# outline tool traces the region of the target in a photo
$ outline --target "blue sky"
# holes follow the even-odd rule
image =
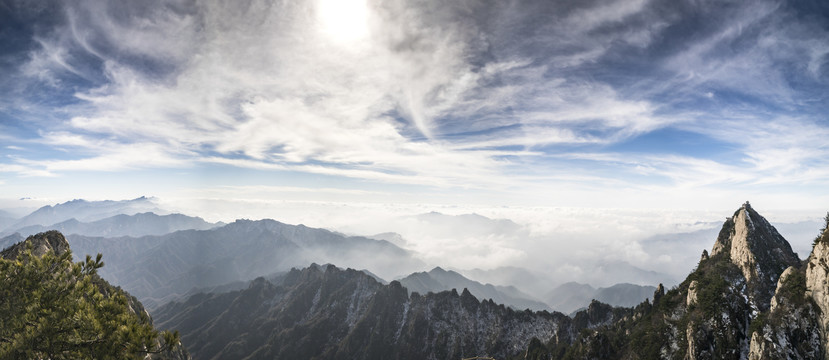
[[[745,200],[774,209],[823,209],[829,202],[829,16],[829,5],[820,1],[401,1],[341,0],[295,1],[39,1],[0,2],[0,182],[3,199],[121,199],[146,195],[170,198],[255,197],[262,187],[276,188],[272,200],[544,206],[723,209],[732,210]]]

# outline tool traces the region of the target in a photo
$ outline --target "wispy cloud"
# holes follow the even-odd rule
[[[473,188],[513,194],[514,189],[579,188],[605,194],[618,190],[703,191],[712,187],[823,184],[828,183],[825,109],[828,43],[825,28],[802,16],[796,6],[767,1],[726,7],[699,2],[617,1],[596,4],[536,1],[490,4],[451,2],[362,1],[254,2],[242,4],[218,0],[193,3],[161,0],[137,5],[90,1],[62,4],[46,25],[23,35],[32,46],[15,54],[16,81],[0,83],[14,96],[0,102],[4,127],[26,129],[31,138],[18,140],[10,146],[39,148],[36,155],[22,153],[0,159],[4,176],[52,176],[81,171],[116,171],[153,168],[165,169],[217,165],[269,171],[283,171],[434,188]],[[725,159],[696,152],[674,153],[654,145],[642,154],[614,149],[613,145],[640,142],[640,137],[667,128],[692,133],[734,149]],[[37,100],[32,88],[59,95],[55,104]]]

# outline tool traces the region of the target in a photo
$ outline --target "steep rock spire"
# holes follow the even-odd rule
[[[747,282],[749,293],[755,304],[761,310],[768,309],[780,274],[790,266],[796,266],[800,263],[797,254],[793,252],[790,245],[767,220],[758,213],[746,202],[729,218],[725,222],[711,252],[712,257],[724,253],[741,271]]]

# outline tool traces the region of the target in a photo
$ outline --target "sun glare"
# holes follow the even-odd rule
[[[367,5],[365,0],[317,0],[317,20],[321,31],[331,38],[339,42],[352,42],[365,38],[368,34],[368,12]]]

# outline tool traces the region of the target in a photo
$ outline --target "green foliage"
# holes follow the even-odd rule
[[[807,289],[805,271],[801,270],[797,270],[789,274],[783,283],[781,288],[779,290],[778,295],[789,300],[796,305],[803,304],[806,300],[806,291]]]
[[[824,218],[824,224],[823,228],[820,229],[820,232],[813,242],[813,247],[820,242],[829,242],[829,235],[826,230],[829,228],[829,212],[827,212],[827,214]]]
[[[748,330],[748,337],[751,338],[751,335],[756,332],[761,331],[765,325],[767,321],[768,316],[768,312],[763,312],[758,315],[751,323]]]
[[[723,297],[727,292],[729,285],[727,278],[733,278],[739,274],[739,270],[730,262],[730,258],[721,253],[701,263],[697,270],[688,276],[688,281],[696,280],[698,282],[697,289],[697,303],[692,305],[691,309],[701,311],[702,318],[711,318],[717,316],[727,304],[722,301]]]
[[[112,287],[97,276],[97,270],[103,266],[100,253],[94,260],[89,255],[84,262],[72,263],[70,250],[58,255],[51,251],[40,257],[32,255],[32,248],[30,243],[28,247],[16,260],[0,259],[0,359],[34,359],[38,358],[59,359],[134,359],[166,350],[179,342],[178,333],[165,332],[161,334],[153,328],[146,315],[132,312],[129,302],[124,293]],[[165,340],[163,345],[158,341],[159,335]]]
[[[644,321],[637,326],[631,336],[630,348],[633,353],[637,354],[639,358],[646,359],[655,359],[660,358],[660,353],[661,349],[669,340],[670,330],[665,322],[657,317],[649,317],[648,321]]]

